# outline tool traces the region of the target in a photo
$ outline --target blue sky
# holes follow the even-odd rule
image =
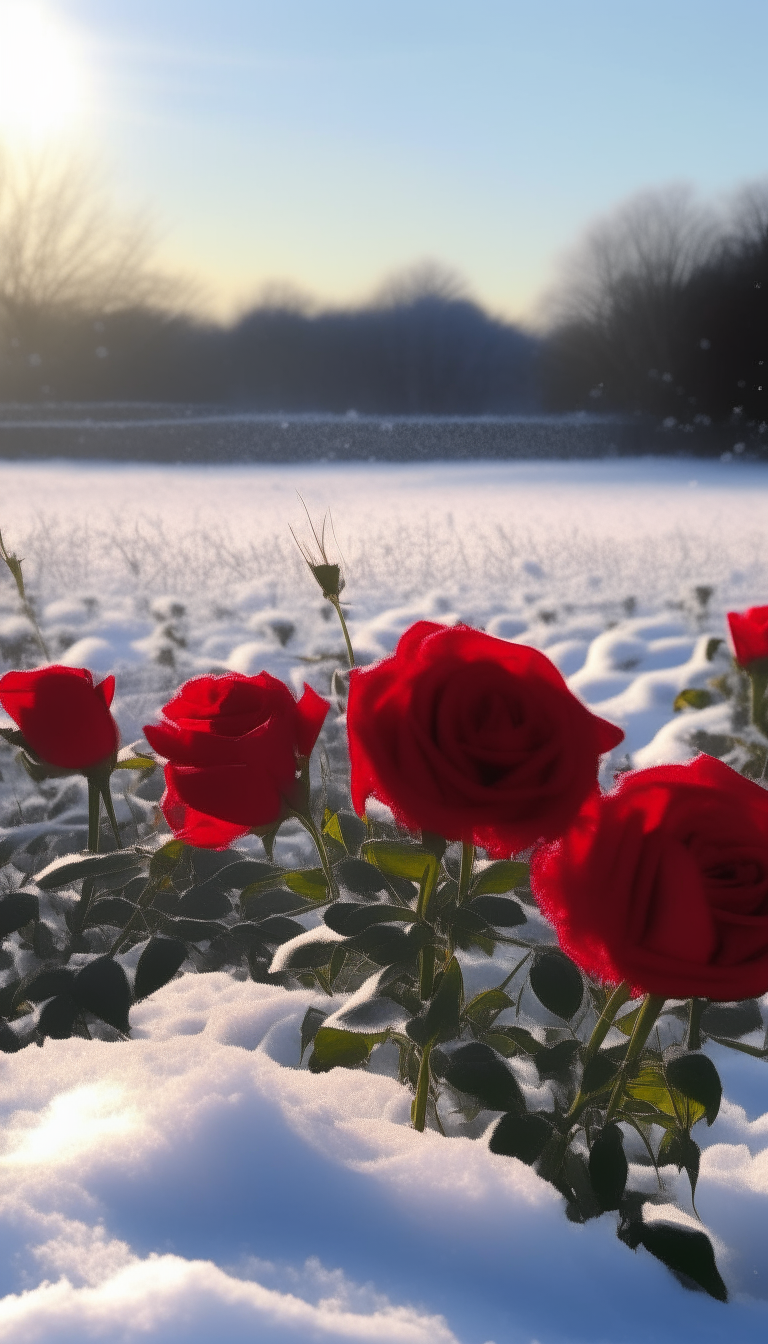
[[[428,256],[462,272],[474,293],[493,309],[514,316],[527,316],[556,274],[556,260],[588,221],[640,187],[685,179],[710,197],[768,173],[768,4],[761,0],[439,0],[47,0],[46,9],[74,31],[88,78],[89,101],[77,133],[100,153],[121,202],[148,207],[158,227],[164,258],[201,276],[218,304],[245,300],[270,280],[290,282],[326,301],[364,298],[388,274]]]

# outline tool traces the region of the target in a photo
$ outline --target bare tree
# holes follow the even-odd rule
[[[122,218],[112,209],[92,167],[74,157],[63,157],[51,149],[32,155],[19,155],[0,145],[0,322],[8,335],[20,336],[42,316],[56,312],[99,314],[149,302],[168,301],[171,290],[151,266],[151,237],[147,222],[138,218]]]
[[[551,333],[555,366],[567,369],[568,395],[580,384],[592,382],[591,395],[624,405],[645,403],[649,377],[674,382],[673,353],[684,312],[683,294],[692,276],[710,261],[722,244],[722,225],[716,213],[696,201],[690,186],[673,185],[637,194],[588,229],[582,240],[564,260],[558,288],[545,300],[544,314]]]

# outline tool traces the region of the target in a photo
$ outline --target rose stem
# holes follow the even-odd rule
[[[338,898],[339,891],[322,837],[310,815],[298,812],[292,813],[300,822],[313,840],[329,890],[330,897],[333,901]]]
[[[119,831],[112,798],[110,786],[110,778],[108,774],[101,785],[101,795],[103,799],[105,808],[118,849],[122,848],[122,842]]]
[[[614,989],[594,1027],[589,1041],[585,1049],[584,1060],[585,1066],[597,1052],[611,1027],[618,1011],[631,996],[631,989],[625,980]],[[581,1110],[584,1100],[584,1092],[580,1089],[568,1113],[568,1118],[572,1119],[576,1117]]]
[[[419,955],[419,994],[422,1001],[426,1001],[430,999],[433,993],[435,960],[435,947],[428,946],[421,949]]]
[[[688,1030],[687,1034],[686,1047],[689,1051],[696,1051],[701,1049],[702,1042],[701,1037],[701,1021],[707,1002],[706,998],[695,998],[690,999]]]
[[[634,1028],[625,1059],[611,1096],[605,1119],[606,1123],[610,1122],[616,1113],[621,1102],[628,1073],[640,1054],[666,1000],[664,996],[648,994],[645,998]]]
[[[345,640],[350,669],[355,668],[355,658],[348,630],[338,595],[329,595],[328,599],[335,610],[339,619]]]
[[[422,1054],[417,1083],[416,1093],[411,1110],[412,1127],[418,1132],[423,1132],[425,1127],[426,1111],[429,1090],[430,1072],[429,1063],[432,1046],[432,1041],[425,1045]]]
[[[88,849],[90,853],[95,854],[99,853],[100,837],[100,806],[102,794],[99,781],[94,776],[88,775]]]
[[[34,630],[36,638],[46,662],[50,663],[51,659],[33,610],[26,593],[22,572],[22,561],[15,555],[10,554],[7,550],[0,534],[0,557],[5,563],[15,581],[20,600],[26,616]]]
[[[631,997],[631,988],[625,980],[615,988],[595,1026],[585,1051],[584,1063],[588,1062],[598,1050],[606,1036],[619,1010]]]
[[[470,885],[475,854],[475,846],[471,843],[462,842],[462,846],[457,904],[461,905],[466,899]]]

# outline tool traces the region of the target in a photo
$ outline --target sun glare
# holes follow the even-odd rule
[[[0,134],[4,139],[14,141],[37,141],[69,130],[83,109],[86,82],[82,59],[76,40],[46,7],[24,0],[0,0]]]

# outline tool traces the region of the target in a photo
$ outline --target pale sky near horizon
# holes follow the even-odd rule
[[[147,209],[156,224],[161,257],[175,269],[200,277],[209,302],[221,311],[246,302],[269,282],[291,284],[324,302],[347,303],[366,298],[386,276],[429,257],[463,274],[472,293],[493,311],[526,320],[557,273],[557,260],[589,221],[638,189],[683,180],[712,200],[768,173],[768,2],[757,0],[386,0],[92,0],[0,0],[0,133],[11,142],[56,134],[99,156],[121,205]]]

